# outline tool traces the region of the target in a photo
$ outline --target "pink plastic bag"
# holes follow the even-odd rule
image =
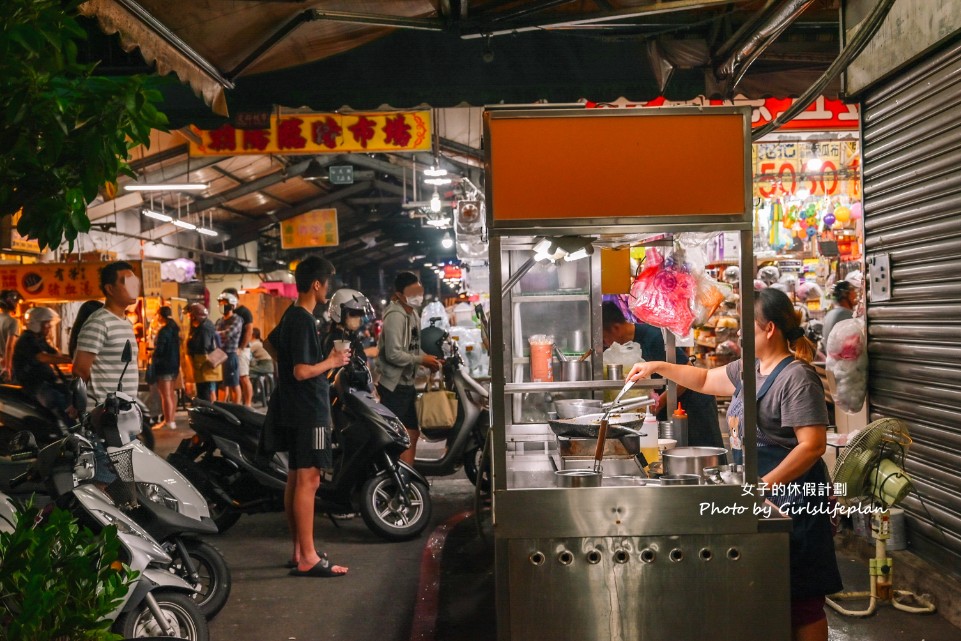
[[[631,292],[633,299],[630,305],[632,311],[636,318],[653,326],[666,328],[679,337],[686,336],[690,331],[695,317],[692,309],[697,287],[696,279],[689,273],[677,268],[672,258],[664,259],[656,249],[652,248],[647,251],[646,265],[632,285]]]

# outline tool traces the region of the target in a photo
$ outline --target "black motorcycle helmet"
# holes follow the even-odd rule
[[[429,354],[439,359],[444,359],[445,357],[443,346],[449,335],[443,328],[436,325],[441,319],[439,318],[430,318],[431,325],[421,331],[421,348],[424,353]]]

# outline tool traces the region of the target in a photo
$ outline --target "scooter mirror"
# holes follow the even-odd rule
[[[71,406],[79,413],[86,411],[87,397],[87,391],[85,382],[80,377],[73,379],[69,385],[70,401]]]
[[[22,430],[15,433],[10,439],[8,446],[11,458],[17,459],[35,456],[39,450],[35,436],[32,432],[26,430]]]
[[[125,363],[129,363],[132,359],[132,349],[131,344],[129,340],[127,340],[124,347],[121,358],[121,362]]]

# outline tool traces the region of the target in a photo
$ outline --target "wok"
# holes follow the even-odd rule
[[[587,438],[597,438],[601,418],[605,415],[602,413],[591,413],[568,419],[553,419],[549,421],[552,431],[559,436]],[[609,424],[608,435],[612,437],[617,437],[627,435],[636,435],[644,420],[644,414],[636,413],[611,413],[608,419]]]

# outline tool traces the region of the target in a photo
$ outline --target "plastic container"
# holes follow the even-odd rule
[[[641,439],[640,447],[640,451],[648,462],[649,464],[661,460],[660,451],[658,447],[658,421],[654,415],[647,411],[643,422],[640,431],[646,435],[646,438]]]
[[[553,382],[553,369],[552,365],[554,338],[550,335],[534,335],[529,338],[530,350],[530,360],[531,382]]]
[[[678,447],[684,447],[688,446],[688,416],[679,401],[678,406],[672,416],[672,438],[676,439]]]

